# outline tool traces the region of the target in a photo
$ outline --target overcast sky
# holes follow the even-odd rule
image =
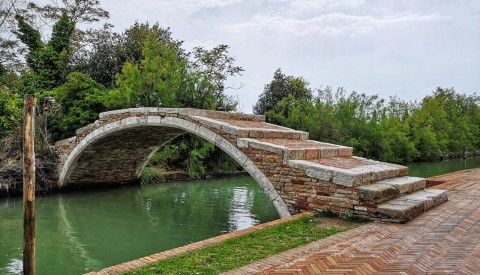
[[[240,111],[250,113],[265,85],[270,82],[276,69],[281,68],[286,75],[302,76],[310,82],[312,89],[322,86],[343,87],[347,90],[379,95],[385,98],[395,95],[407,100],[421,99],[438,87],[454,87],[458,92],[470,94],[480,91],[480,0],[422,0],[289,0],[102,0],[102,7],[109,11],[111,16],[110,22],[115,25],[115,30],[120,32],[132,25],[135,21],[157,23],[164,27],[171,27],[174,38],[184,40],[184,47],[189,50],[196,46],[212,47],[221,44],[230,45],[230,53],[245,70],[242,76],[232,80],[236,83],[245,83],[244,88],[229,93],[237,95],[240,101]]]

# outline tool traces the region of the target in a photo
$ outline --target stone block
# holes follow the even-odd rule
[[[237,141],[237,147],[242,148],[249,148],[249,142],[253,140],[252,139],[244,138],[238,138]]]
[[[337,157],[339,155],[338,150],[338,148],[329,148],[327,149],[321,149],[320,152],[320,158],[330,158]]]
[[[369,202],[376,204],[378,204],[386,201],[396,197],[399,193],[397,189],[390,185],[382,183],[378,183],[359,187],[358,191],[360,200],[362,201]]]
[[[238,136],[240,128],[238,127],[233,126],[229,125],[225,125],[221,127],[221,130],[225,133],[236,136]]]
[[[305,157],[305,150],[303,149],[286,149],[286,154],[285,154],[287,159],[304,159]]]
[[[424,211],[424,203],[422,202],[403,201],[402,203],[397,202],[389,203],[383,203],[377,207],[377,213],[386,216],[391,219],[399,220],[401,222],[405,222],[415,217]]]
[[[367,207],[359,206],[354,206],[354,208],[353,206],[354,210],[361,211],[366,211],[364,212],[368,211],[368,208]]]
[[[318,159],[320,156],[320,151],[317,149],[306,149],[305,152],[305,159],[307,160],[314,159]]]
[[[339,150],[338,155],[340,157],[347,157],[352,156],[353,150],[353,148],[349,147],[343,147],[343,146],[338,149]]]
[[[391,186],[397,189],[400,195],[405,194],[411,193],[425,188],[426,183],[425,179],[416,177],[397,177],[399,178],[387,179],[389,180],[380,181],[379,184],[386,184]]]
[[[192,116],[192,119],[199,122],[201,126],[211,127],[216,129],[220,129],[224,126],[226,126],[229,124],[219,121],[206,117],[196,116]]]
[[[161,124],[162,117],[160,116],[147,116],[147,121],[145,122],[149,125],[156,125],[160,126]]]
[[[217,137],[217,134],[213,132],[202,126],[198,126],[196,130],[196,134],[201,137],[205,139],[210,142],[215,144],[215,141]]]

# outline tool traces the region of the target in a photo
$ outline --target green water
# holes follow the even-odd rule
[[[480,167],[480,156],[475,158],[461,159],[456,159],[446,160],[438,162],[426,162],[408,163],[407,165],[409,168],[409,175],[414,176],[421,177],[425,178],[457,171],[469,169],[476,168]]]
[[[37,253],[36,264],[37,274],[80,274],[90,271],[98,271],[102,268],[226,233],[238,230],[279,218],[273,205],[256,182],[250,176],[202,181],[170,183],[147,186],[134,186],[112,189],[104,189],[86,192],[67,193],[36,197],[36,245]],[[22,198],[0,198],[0,274],[22,274]]]

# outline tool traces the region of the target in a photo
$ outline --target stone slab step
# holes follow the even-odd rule
[[[408,195],[390,200],[379,205],[376,210],[376,214],[383,220],[404,223],[410,220],[429,209],[438,205],[448,200],[447,195],[446,197],[447,190],[431,189],[423,189],[425,190],[418,191]]]
[[[218,129],[228,134],[234,135],[238,138],[263,138],[304,140],[307,140],[309,135],[308,132],[299,131],[261,121],[228,119],[224,118],[214,118],[199,116],[192,116],[191,119],[198,121],[201,125]]]
[[[352,155],[353,148],[344,146],[310,140],[276,139],[262,139],[240,138],[236,140],[238,148],[253,148],[273,152],[283,156],[284,163],[291,159],[293,160],[297,159],[304,160],[338,157],[347,157]]]
[[[306,175],[310,177],[340,185],[352,187],[367,185],[380,181],[393,178],[407,176],[408,174],[408,168],[404,166],[376,161],[366,159],[352,156],[353,157],[342,157],[314,160],[288,160],[287,165],[292,167],[306,170]]]
[[[376,204],[378,204],[397,197],[417,191],[425,188],[426,182],[425,178],[414,177],[404,176],[406,177],[401,177],[384,180],[370,185],[361,186],[358,190],[360,199],[360,201],[369,202]]]

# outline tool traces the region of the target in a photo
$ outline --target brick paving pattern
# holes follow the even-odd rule
[[[449,201],[426,212],[406,224],[395,224],[373,223],[315,242],[303,247],[297,248],[227,273],[228,274],[384,274],[480,274],[480,169],[473,169],[436,177],[431,180],[441,184],[433,187],[439,189],[449,189]]]

